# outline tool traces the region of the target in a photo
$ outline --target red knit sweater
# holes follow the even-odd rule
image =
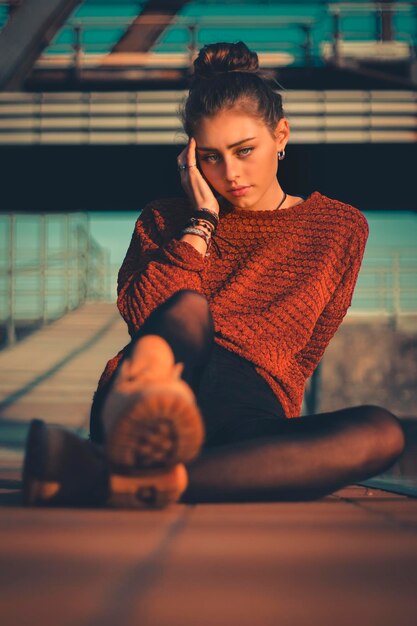
[[[255,211],[240,209],[221,208],[219,226],[214,237],[219,249],[211,247],[210,256],[204,257],[188,242],[180,241],[181,233],[193,210],[187,198],[175,198],[152,201],[146,205],[136,223],[130,245],[118,276],[118,308],[126,322],[131,336],[138,330],[153,310],[176,291],[184,288],[196,290],[207,297],[213,317],[216,343],[252,362],[278,398],[288,418],[299,417],[306,380],[313,372],[350,306],[369,231],[368,222],[362,213],[356,208],[315,191],[302,202],[287,209]],[[97,388],[102,391],[123,355],[124,349],[107,363]]]

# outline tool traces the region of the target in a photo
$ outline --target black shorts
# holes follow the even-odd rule
[[[205,447],[220,445],[258,436],[269,435],[279,431],[281,420],[287,420],[283,409],[279,401],[266,381],[260,376],[251,362],[228,350],[215,343],[209,360],[203,371],[197,393],[197,401],[204,418],[206,432]]]

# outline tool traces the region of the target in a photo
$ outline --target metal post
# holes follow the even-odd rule
[[[393,280],[393,307],[395,326],[396,328],[398,323],[401,312],[401,292],[400,261],[400,252],[396,250],[393,254],[393,262],[392,266]]]
[[[80,228],[82,236],[81,238],[82,252],[82,272],[81,276],[82,284],[82,291],[81,302],[83,303],[87,300],[88,286],[88,248],[89,244],[88,237],[88,233],[85,224],[80,223]],[[85,219],[86,215],[85,214],[81,216]]]
[[[81,302],[81,245],[80,226],[78,223],[75,228],[76,238],[76,287],[77,299],[76,306],[78,307]]]
[[[197,40],[198,24],[195,22],[188,25],[188,29],[190,38],[190,42],[188,46],[187,45],[188,51],[188,63],[187,74],[192,74],[193,68],[193,58],[197,50]]]
[[[7,338],[7,345],[12,345],[16,342],[15,319],[15,215],[11,214],[9,217],[9,230],[8,253],[8,309],[7,330],[6,328]]]
[[[74,39],[73,48],[74,52],[73,57],[73,63],[72,70],[73,76],[76,80],[80,80],[81,70],[82,42],[82,28],[80,24],[74,24]]]
[[[104,299],[107,300],[113,301],[112,289],[111,270],[112,266],[111,265],[111,254],[110,250],[105,250],[104,252],[106,259],[106,264],[105,269],[106,275],[106,279],[104,284],[106,285],[106,294]]]
[[[64,300],[64,313],[68,313],[70,309],[70,299],[69,295],[70,289],[70,265],[71,261],[70,257],[69,234],[69,215],[65,214],[62,221],[63,227],[63,256]]]
[[[79,224],[80,246],[80,258],[81,262],[80,283],[80,292],[79,303],[81,304],[85,302],[86,296],[86,268],[85,245],[85,232],[82,223]]]
[[[91,257],[93,251],[93,247],[91,244],[91,238],[89,224],[89,219],[88,214],[85,214],[85,254],[85,301],[89,298],[92,291],[94,291],[92,283],[92,279],[94,274],[91,265],[93,261]]]
[[[415,84],[417,84],[417,44],[416,46],[411,38],[409,45],[409,65],[408,69],[409,75],[409,79]]]
[[[301,28],[304,32],[304,41],[302,45],[304,52],[304,63],[306,67],[310,67],[313,65],[312,44],[312,28],[310,24],[301,25]]]
[[[333,60],[336,65],[339,66],[341,57],[340,48],[341,37],[340,26],[340,15],[339,10],[336,10],[333,15]]]
[[[378,9],[375,14],[376,20],[376,40],[383,41],[394,41],[393,13],[391,7],[391,0],[380,0],[380,5],[379,3]],[[387,4],[387,7],[382,5]]]
[[[47,255],[47,219],[45,213],[40,216],[40,285],[41,307],[41,324],[45,325],[47,321],[47,266],[48,262]]]

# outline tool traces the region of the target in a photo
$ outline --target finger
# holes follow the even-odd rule
[[[193,137],[190,137],[189,142],[187,148],[187,165],[191,165],[191,164],[196,161],[192,161],[194,149],[193,151],[193,141],[194,141]]]
[[[191,137],[189,142],[187,156],[187,164],[190,168],[191,167],[196,165],[196,142],[194,138],[195,137]]]
[[[182,159],[178,158],[177,161],[177,169],[182,179],[186,173],[187,174],[189,170],[186,164],[186,159]],[[183,166],[185,165],[186,167]]]
[[[177,164],[186,163],[187,163],[187,156],[189,145],[189,141],[187,144],[180,153],[177,157]]]

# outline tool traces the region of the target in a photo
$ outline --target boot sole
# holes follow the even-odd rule
[[[177,391],[170,389],[154,391],[150,388],[139,395],[137,400],[115,423],[106,440],[106,455],[113,471],[125,473],[133,473],[151,468],[169,468],[178,463],[184,463],[193,460],[200,452],[205,436],[203,420],[197,404]]]
[[[122,508],[149,509],[161,509],[178,501],[181,495],[188,485],[188,477],[186,469],[183,464],[178,464],[170,469],[145,471],[139,476],[131,476],[112,474],[110,477],[110,495],[108,501],[108,505],[112,507]]]

